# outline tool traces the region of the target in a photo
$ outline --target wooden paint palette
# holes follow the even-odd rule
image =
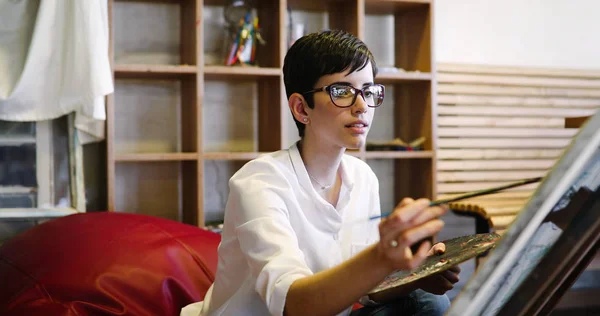
[[[399,271],[390,275],[381,283],[368,294],[372,294],[388,290],[392,288],[407,284],[428,276],[444,271],[456,265],[475,257],[494,247],[501,236],[495,233],[487,233],[483,234],[478,234],[463,236],[448,240],[442,241],[446,246],[446,252],[442,254],[430,256],[418,267],[409,271]]]

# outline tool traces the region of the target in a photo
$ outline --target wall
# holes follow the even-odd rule
[[[600,68],[600,41],[596,40],[596,33],[600,28],[600,20],[596,16],[600,9],[600,0],[505,0],[501,1],[481,0],[437,0],[435,10],[435,45],[436,61],[443,62],[468,63],[498,65],[573,68]],[[116,12],[136,14],[134,20],[120,13],[115,16],[116,23],[126,24],[129,19],[139,26],[122,27],[139,35],[139,42],[119,42],[120,36],[116,37],[117,45],[155,45],[159,39],[177,39],[177,19],[179,12],[171,6],[161,4],[155,9],[144,9],[142,4],[122,5],[137,9],[130,12],[121,10]],[[223,99],[208,103],[211,122],[218,122],[221,117],[226,126],[212,135],[205,145],[217,148],[223,144],[223,140],[232,136],[245,147],[249,140],[240,135],[251,135],[256,126],[243,125],[243,121],[234,124],[236,116],[226,111],[219,105],[228,102],[226,95],[246,96],[254,100],[254,87],[246,84],[237,85],[220,82],[208,82],[209,88],[224,91]],[[151,103],[162,104],[155,112],[145,112],[146,120],[162,119],[164,124],[172,124],[178,121],[176,117],[165,116],[176,104],[173,97],[178,94],[177,89],[169,86],[152,89],[153,93],[146,95],[131,85],[122,83],[117,88],[116,98],[123,103],[131,97],[146,105]],[[377,34],[366,39],[380,65],[390,64],[393,58],[389,39],[394,36],[391,30],[394,21],[390,18],[366,17],[366,34]],[[106,154],[95,145],[86,150],[86,175],[90,209],[104,209],[105,191],[91,188],[95,180],[98,187],[105,187],[105,164],[97,158]],[[208,190],[222,192],[231,173],[237,166],[215,163],[206,165]],[[168,63],[178,50],[169,43],[159,43],[170,50],[152,55],[116,55],[117,60],[124,62],[142,61]],[[473,220],[449,216],[441,239],[474,232]],[[293,12],[294,21],[304,21],[309,27],[308,31],[316,31],[328,24],[326,16],[304,12]],[[172,165],[153,170],[156,179],[175,195],[179,189],[169,176],[173,174]],[[119,185],[128,185],[143,181],[135,176],[140,171],[129,164],[119,169],[117,181]],[[225,196],[209,192],[206,203],[210,214],[217,214],[224,204]],[[0,223],[0,235],[11,235],[27,227],[31,223]],[[207,12],[207,29],[215,29],[222,15],[218,8]],[[289,124],[285,129],[284,138],[289,145],[298,137],[290,115]],[[136,122],[128,118],[138,116],[143,109],[119,107],[132,112],[118,112],[118,116],[129,122]],[[118,208],[125,208],[140,202],[118,193]],[[392,203],[391,192],[381,191],[383,209],[389,209]],[[164,29],[146,28],[140,22],[151,23],[154,19],[162,19]],[[468,278],[474,266],[470,263],[464,266],[460,288]],[[377,126],[371,136],[385,138],[386,123]],[[219,36],[214,36],[207,43],[207,50],[218,53],[220,46],[209,44],[218,42]],[[163,143],[169,145],[175,143],[170,135],[162,135]],[[384,122],[387,115],[383,106],[378,116],[378,122]],[[129,149],[131,139],[121,138],[121,142],[117,146],[125,146]],[[245,113],[251,113],[255,102],[245,103]],[[152,206],[157,209],[178,209],[178,202],[174,200],[174,207]],[[102,167],[89,174],[89,166],[96,164]],[[375,166],[380,170],[388,170],[391,166],[383,164]],[[141,197],[152,195],[143,190],[137,194]],[[393,181],[391,177],[380,179],[382,183]],[[168,217],[177,218],[179,214],[160,214]],[[153,146],[157,144],[141,141],[144,145]],[[138,135],[136,141],[143,140],[144,135]],[[457,293],[458,289],[452,292],[451,297]]]
[[[435,10],[435,29],[436,61],[447,62],[539,67],[600,69],[600,41],[597,34],[600,29],[600,20],[597,15],[600,10],[600,0],[504,0],[500,1],[484,0],[437,0]]]

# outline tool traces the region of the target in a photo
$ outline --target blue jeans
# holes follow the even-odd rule
[[[366,306],[352,312],[349,316],[377,316],[400,315],[429,316],[442,316],[450,306],[450,301],[446,295],[435,295],[419,289],[412,292],[407,296],[388,303],[376,306]]]

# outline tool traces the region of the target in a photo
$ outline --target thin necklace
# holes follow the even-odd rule
[[[331,187],[333,184],[325,186],[319,183],[313,176],[308,173],[309,177],[317,184],[321,187],[321,190],[325,190]]]

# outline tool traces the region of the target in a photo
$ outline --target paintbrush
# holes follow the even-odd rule
[[[499,192],[503,190],[520,186],[541,181],[544,178],[540,177],[535,178],[531,178],[522,180],[512,183],[496,187],[475,191],[461,195],[451,198],[437,200],[430,202],[430,206],[436,206],[466,199],[474,197],[492,194]],[[386,217],[392,214],[391,212],[379,215],[370,217],[369,216],[368,221]]]

